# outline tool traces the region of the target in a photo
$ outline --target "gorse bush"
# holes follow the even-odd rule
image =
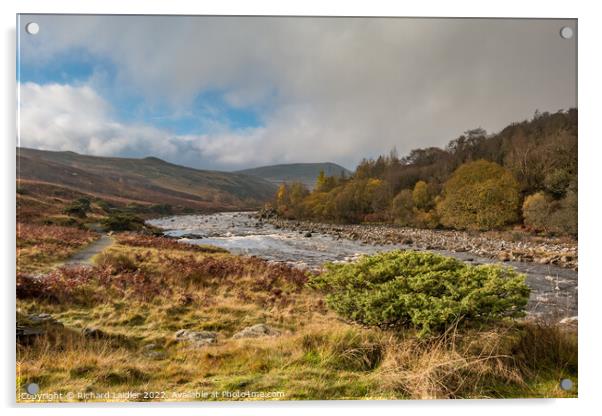
[[[362,258],[357,262],[349,264],[327,264],[325,272],[312,278],[310,286],[325,291],[327,304],[342,316],[366,325],[415,327],[422,335],[444,329],[447,325],[460,320],[479,323],[506,317],[517,317],[523,315],[530,291],[524,280],[524,276],[510,269],[492,265],[472,266],[455,259],[430,253],[392,251]]]

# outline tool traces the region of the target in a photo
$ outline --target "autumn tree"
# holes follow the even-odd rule
[[[429,192],[428,185],[425,181],[420,180],[415,184],[414,189],[412,193],[412,197],[413,201],[415,207],[422,210],[426,210],[432,207],[432,199]]]
[[[494,229],[516,221],[519,201],[519,185],[510,172],[498,164],[482,160],[461,165],[444,185],[442,198],[437,208],[443,225],[459,229]]]
[[[414,209],[412,192],[408,189],[404,189],[399,192],[393,199],[391,203],[391,215],[395,223],[404,226],[409,226],[413,225],[414,216],[413,207]]]
[[[290,197],[288,188],[286,184],[284,183],[279,185],[276,195],[276,208],[279,213],[283,214],[287,211],[290,204]]]
[[[527,196],[523,202],[522,211],[525,225],[530,228],[537,231],[542,231],[546,229],[547,218],[549,214],[550,205],[543,192],[539,192],[532,195]]]

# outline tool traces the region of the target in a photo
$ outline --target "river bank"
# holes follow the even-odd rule
[[[574,270],[578,269],[578,252],[577,241],[566,239],[541,237],[519,232],[474,232],[447,230],[437,230],[406,228],[386,225],[352,224],[329,224],[306,221],[288,220],[269,215],[258,213],[258,220],[272,225],[277,228],[298,232],[313,234],[317,233],[330,235],[336,239],[347,239],[362,242],[366,244],[381,245],[400,244],[422,250],[444,250],[461,253],[465,252],[502,261],[531,262],[542,264],[549,264]]]

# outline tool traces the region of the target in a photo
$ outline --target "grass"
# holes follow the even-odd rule
[[[39,383],[42,392],[82,392],[70,401],[107,399],[83,395],[95,392],[167,392],[167,396],[138,396],[124,400],[252,400],[260,398],[240,396],[240,392],[262,392],[268,400],[347,399],[493,398],[502,397],[575,397],[578,391],[564,392],[558,386],[562,377],[577,381],[577,335],[574,330],[507,320],[496,325],[461,331],[452,326],[444,335],[419,340],[411,330],[378,330],[347,323],[327,309],[321,294],[305,286],[306,276],[294,268],[253,258],[235,256],[214,248],[192,246],[165,239],[128,233],[116,235],[117,244],[98,256],[94,268],[57,269],[49,274],[48,285],[39,286],[22,276],[17,302],[18,320],[26,323],[30,314],[48,312],[65,326],[47,326],[47,333],[28,345],[17,345],[17,389],[20,393],[29,382]],[[198,348],[175,340],[174,333],[179,329],[217,331],[217,344]],[[232,340],[232,334],[257,323],[265,323],[282,332],[280,336]],[[83,328],[95,328],[101,331],[95,338],[82,335]],[[200,397],[186,396],[191,390],[205,394]]]
[[[51,225],[44,225],[21,223],[17,223],[17,271],[31,273],[49,271],[55,263],[67,258],[86,245],[98,238],[98,234],[92,231],[82,229],[74,227]]]

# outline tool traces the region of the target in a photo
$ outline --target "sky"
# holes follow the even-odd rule
[[[576,20],[492,19],[342,18],[259,17],[21,15],[18,24],[17,74],[19,109],[18,146],[49,150],[68,150],[90,155],[134,157],[156,156],[173,163],[204,169],[233,170],[278,163],[335,162],[353,170],[361,159],[387,153],[395,146],[401,156],[421,147],[443,146],[469,129],[481,127],[494,134],[510,123],[531,118],[536,110],[554,112],[576,106],[576,36],[565,40],[558,34],[564,25],[576,29]],[[39,24],[38,34],[27,34],[25,26],[32,21]]]

